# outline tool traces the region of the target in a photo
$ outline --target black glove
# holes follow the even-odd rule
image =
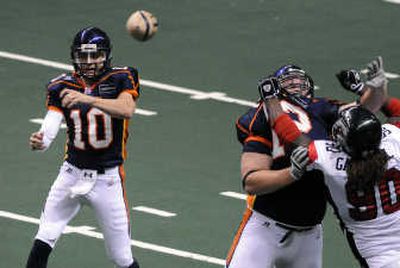
[[[291,162],[290,171],[291,176],[296,180],[298,180],[302,177],[306,170],[306,168],[310,161],[308,154],[308,148],[303,146],[298,146],[292,153],[290,159]]]
[[[280,93],[280,87],[277,78],[271,76],[271,77],[262,78],[262,79],[258,81],[258,89],[260,97],[263,101],[273,98],[277,97]]]
[[[383,65],[383,60],[381,56],[378,56],[377,58],[370,62],[367,66],[367,78],[366,85],[373,89],[378,88],[380,88],[386,85],[387,81],[387,79],[384,72]]]
[[[343,70],[336,74],[337,79],[338,79],[342,86],[344,88],[356,94],[361,95],[362,89],[364,88],[364,84],[361,79],[360,73],[356,70],[354,69],[351,69],[347,70]]]

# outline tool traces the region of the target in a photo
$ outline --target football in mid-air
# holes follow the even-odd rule
[[[126,28],[130,35],[136,39],[140,41],[146,41],[153,37],[156,32],[157,32],[158,28],[158,21],[156,17],[148,11],[143,10],[139,10],[132,13],[128,19],[126,23]]]

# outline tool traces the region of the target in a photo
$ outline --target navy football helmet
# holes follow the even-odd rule
[[[360,106],[353,106],[346,109],[341,112],[338,120],[332,126],[332,138],[341,145],[344,151],[354,158],[362,158],[366,157],[368,153],[378,151],[381,142],[382,130],[381,124],[378,118],[370,111]]]
[[[81,30],[76,34],[71,47],[71,59],[75,70],[77,74],[87,79],[95,79],[106,71],[111,66],[111,43],[109,38],[105,32],[98,28],[94,27],[88,27]]]
[[[290,100],[302,106],[302,107],[307,106],[307,102],[305,99],[313,98],[314,94],[314,84],[312,79],[304,70],[297,66],[289,64],[281,67],[274,73],[274,77],[278,79],[282,97]]]

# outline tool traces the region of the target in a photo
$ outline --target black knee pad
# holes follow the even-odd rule
[[[48,258],[52,250],[52,248],[46,243],[40,240],[36,239],[32,247],[26,266],[26,268],[46,268],[47,266]]]

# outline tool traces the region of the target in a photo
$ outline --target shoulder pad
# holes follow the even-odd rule
[[[67,77],[67,74],[65,73],[62,74],[50,80],[49,84],[59,80],[62,80]]]
[[[72,76],[64,73],[60,75],[50,80],[51,81],[47,84],[47,88],[50,90],[56,89],[60,87],[63,84],[68,84],[68,83],[76,84],[76,79]],[[79,87],[81,86],[77,85],[75,86]]]
[[[269,124],[266,119],[264,113],[262,109],[262,104],[256,108],[251,108],[236,121],[236,125],[238,136],[239,141],[246,139],[249,135],[253,135],[265,137],[269,138],[270,134],[270,129]]]

